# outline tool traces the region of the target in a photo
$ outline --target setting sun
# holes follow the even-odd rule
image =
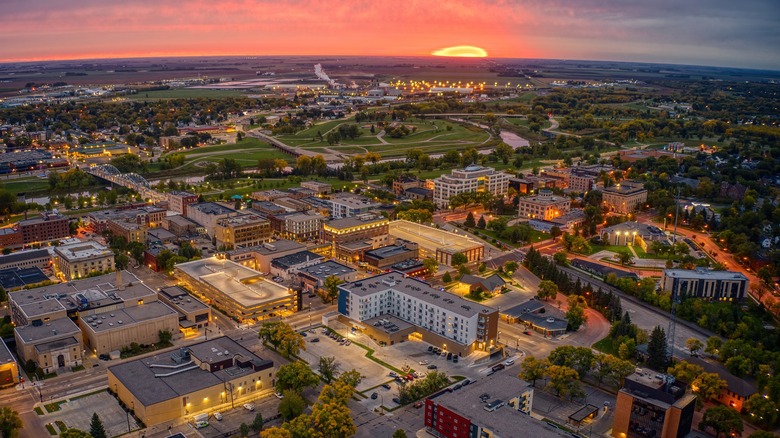
[[[460,57],[487,57],[488,53],[483,49],[478,47],[472,46],[452,46],[454,47],[443,48],[432,52],[432,56]]]

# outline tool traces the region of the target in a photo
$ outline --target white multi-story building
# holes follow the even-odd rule
[[[284,223],[283,231],[280,237],[296,240],[304,240],[312,238],[319,238],[322,231],[322,225],[325,217],[317,213],[311,214],[305,213],[287,215],[283,217]]]
[[[497,335],[499,311],[431,287],[424,282],[397,272],[390,272],[339,286],[338,310],[340,314],[359,322],[390,316],[401,320],[411,325],[406,333],[401,329],[400,336],[407,336],[415,332],[419,333],[424,340],[435,345],[442,345],[450,351],[466,354],[474,349],[488,350],[494,345]],[[365,325],[377,327],[369,321]]]
[[[383,204],[365,196],[346,194],[342,196],[333,195],[329,201],[331,208],[331,216],[336,219],[343,218],[352,217],[367,213],[371,210],[381,206]]]
[[[664,270],[661,282],[661,289],[672,292],[672,296],[683,297],[683,296],[694,297],[712,300],[731,301],[741,300],[746,296],[750,281],[742,273],[730,271],[713,271],[702,267],[695,270],[673,269]]]
[[[445,208],[449,206],[450,197],[467,192],[489,192],[497,196],[503,196],[507,193],[509,181],[509,175],[491,168],[474,165],[470,165],[463,169],[456,169],[452,171],[451,175],[443,175],[433,180],[433,200],[436,207]]]
[[[54,266],[57,273],[62,275],[66,281],[82,278],[96,272],[108,272],[115,268],[114,262],[115,256],[113,251],[98,243],[93,241],[86,241],[60,246],[54,248],[53,253]]]
[[[528,197],[519,197],[518,212],[520,218],[539,219],[549,221],[564,215],[570,211],[571,200],[567,197],[555,196],[551,190],[545,189],[540,189],[537,195]]]

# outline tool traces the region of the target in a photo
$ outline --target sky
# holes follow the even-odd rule
[[[780,69],[780,0],[188,0],[0,0],[0,62],[29,60],[213,55],[358,55],[362,56],[425,55],[450,46],[470,45],[484,49],[490,57],[633,61]]]

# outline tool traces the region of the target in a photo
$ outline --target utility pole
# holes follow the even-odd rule
[[[669,354],[669,362],[673,361],[674,353],[675,334],[676,326],[676,310],[678,298],[675,287],[672,287],[671,306],[670,311],[671,315],[669,325],[667,332],[668,339],[667,339]],[[675,211],[675,216],[673,240],[673,248],[676,243],[679,212],[680,185],[678,185],[677,195],[675,201],[676,206]]]

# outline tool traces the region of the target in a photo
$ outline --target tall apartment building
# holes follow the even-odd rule
[[[129,218],[123,217],[121,218],[113,218],[106,221],[106,230],[116,236],[121,236],[128,242],[133,242],[146,243],[148,235],[148,226],[140,224]]]
[[[687,391],[685,382],[675,381],[673,377],[664,375],[656,375],[648,371],[641,371],[626,377],[623,388],[619,391],[615,408],[612,436],[622,438],[643,438],[650,437],[673,438],[683,438],[690,433],[695,407],[696,396]]]
[[[297,213],[279,217],[283,225],[279,233],[281,238],[295,240],[301,240],[316,239],[320,237],[322,232],[322,227],[325,217],[317,213],[312,214],[306,213]]]
[[[232,249],[256,246],[271,240],[272,235],[270,222],[258,215],[248,214],[218,219],[215,224],[214,229],[214,235],[217,247],[224,247]]]
[[[702,267],[695,270],[673,269],[664,270],[661,282],[661,289],[672,292],[673,296],[683,297],[684,296],[702,298],[711,300],[736,301],[744,299],[749,287],[749,279],[740,272],[728,271],[713,271]]]
[[[536,196],[519,197],[519,217],[533,219],[541,219],[549,221],[557,217],[564,215],[570,211],[571,200],[567,197],[555,196],[551,190],[541,189]]]
[[[389,221],[385,218],[372,215],[363,215],[359,216],[334,220],[323,224],[322,241],[331,244],[333,254],[337,259],[353,261],[360,260],[365,252],[387,244],[388,240]]]
[[[452,171],[451,175],[443,175],[433,180],[433,201],[436,206],[441,208],[445,208],[449,206],[450,197],[467,192],[489,192],[497,196],[504,196],[508,190],[509,176],[503,172],[499,172],[492,168],[470,165],[463,169],[456,169]]]
[[[499,315],[497,310],[430,287],[427,283],[396,272],[390,272],[339,286],[338,309],[339,313],[369,329],[389,315],[406,324],[396,324],[398,330],[389,335],[399,341],[415,332],[419,333],[423,341],[439,346],[448,351],[465,355],[476,349],[489,351],[495,344],[498,333],[498,321]]]
[[[54,248],[54,257],[53,257],[55,272],[67,281],[82,278],[96,272],[108,272],[114,270],[114,252],[108,248],[94,241],[87,241],[60,246]]]
[[[207,234],[211,237],[215,237],[215,229],[217,222],[221,219],[239,215],[237,211],[221,204],[212,202],[202,202],[204,203],[192,204],[187,207],[186,217],[205,228]]]
[[[634,211],[643,205],[647,200],[647,191],[642,183],[631,181],[623,181],[614,186],[602,189],[602,202],[611,211],[616,213],[627,214]]]
[[[191,193],[180,191],[173,191],[168,193],[168,210],[173,211],[182,215],[186,215],[187,206],[192,204],[197,203],[198,199],[197,195]]]
[[[569,178],[569,183],[568,187],[570,192],[579,193],[586,193],[590,191],[593,187],[597,177],[590,175],[582,173],[578,173],[572,172]]]

